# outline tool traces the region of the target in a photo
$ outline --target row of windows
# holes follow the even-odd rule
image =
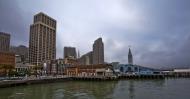
[[[39,38],[46,40],[51,40],[49,41],[55,40],[55,35],[56,37],[55,33],[55,30],[49,28],[45,26],[41,25],[40,26],[40,32],[38,32],[38,28],[39,30],[38,26],[40,25],[34,25],[35,26],[31,26],[30,33],[30,42],[37,42],[38,38],[39,35],[41,37]]]
[[[44,23],[48,25],[49,26],[56,28],[56,21],[52,19],[47,16],[44,15],[44,14],[40,14],[36,16],[34,16],[34,23],[38,22],[39,21]]]
[[[10,39],[2,38],[0,38],[0,50],[7,51],[5,50],[9,50]]]
[[[49,50],[55,50],[55,46],[47,44],[45,47],[45,45],[41,46],[40,45],[39,52],[41,52],[45,51],[44,50],[48,51]],[[30,46],[30,50],[28,51],[33,52],[37,52],[38,48],[37,50],[37,46],[32,46],[34,47]],[[42,50],[43,50],[43,51],[42,51]]]
[[[48,53],[39,53],[38,55],[39,59],[48,59],[56,57],[55,56],[55,52],[50,53],[52,54]],[[32,59],[37,59],[37,55],[30,54],[29,57],[30,61]]]
[[[128,66],[125,70],[124,67],[120,67],[120,71],[123,72],[125,71],[123,70],[129,71],[127,72],[132,71],[138,71],[140,69],[137,67],[133,67],[135,68],[129,67]]]
[[[16,68],[17,73],[19,71],[25,71],[29,69],[26,68]]]

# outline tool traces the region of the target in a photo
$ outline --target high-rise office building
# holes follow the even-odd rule
[[[31,64],[38,65],[42,63],[43,61],[50,60],[54,60],[56,57],[56,20],[43,13],[40,12],[34,16],[34,20],[32,25],[30,25],[30,30],[29,47],[29,61]]]
[[[76,48],[74,47],[64,47],[64,58],[77,58],[76,55],[77,55],[76,52]]]
[[[128,56],[128,64],[133,64],[133,58],[130,47],[129,49]]]
[[[93,48],[93,64],[104,64],[104,45],[102,39],[103,38],[98,38],[98,39],[94,41]]]
[[[1,32],[0,33],[0,52],[9,52],[10,44],[10,34],[5,33]]]
[[[84,65],[88,65],[93,64],[93,51],[91,51],[81,56],[78,60],[79,64]]]

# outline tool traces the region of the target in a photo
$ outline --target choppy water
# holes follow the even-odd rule
[[[180,79],[176,79],[154,80],[133,80],[109,81],[98,82],[76,81],[70,81],[61,83],[41,84],[37,85],[23,86],[7,88],[1,88],[0,91],[0,99],[190,99],[190,79],[188,78],[182,78]]]

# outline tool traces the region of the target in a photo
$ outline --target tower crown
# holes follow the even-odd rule
[[[130,47],[129,50],[128,55],[132,55]]]

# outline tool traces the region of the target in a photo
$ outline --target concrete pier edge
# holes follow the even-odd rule
[[[173,77],[171,78],[176,78],[176,76],[159,75],[123,75],[121,76],[111,76],[105,77],[107,76],[103,77],[105,76],[100,77],[92,76],[83,77],[75,76],[70,77],[56,78],[39,79],[21,80],[14,80],[0,81],[0,88],[3,88],[12,87],[26,85],[39,84],[54,83],[58,82],[73,81],[115,81],[122,80],[127,79],[125,80],[134,79],[139,79],[137,80],[146,79],[162,79],[169,78]],[[188,77],[190,76],[186,77],[184,78],[190,78]]]

